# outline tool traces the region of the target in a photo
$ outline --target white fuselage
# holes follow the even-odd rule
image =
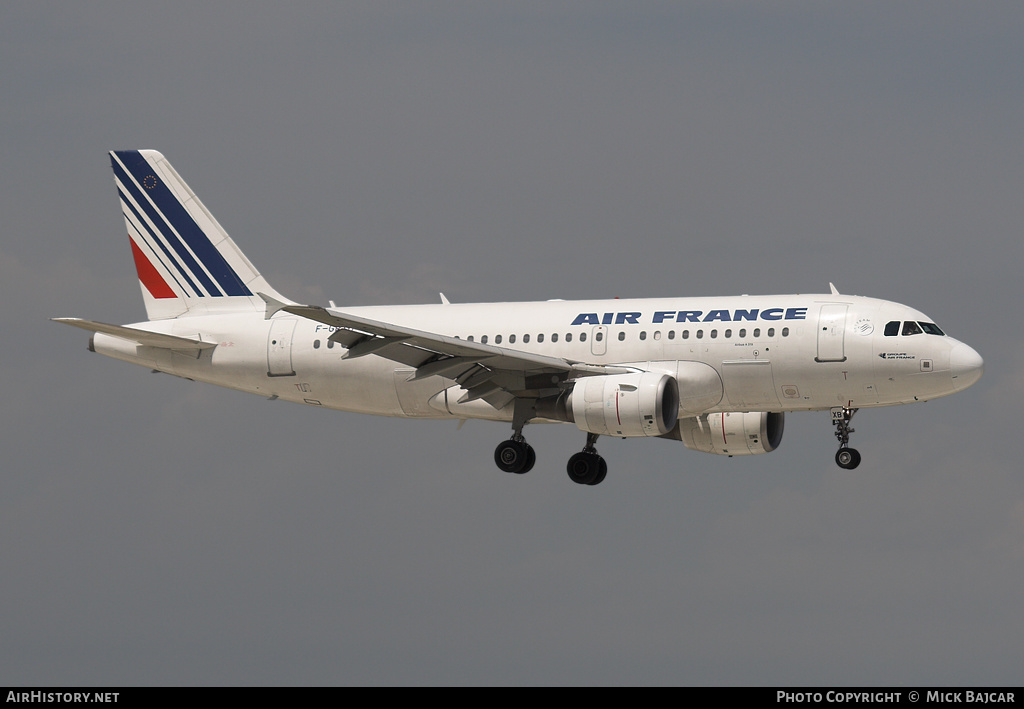
[[[969,347],[945,335],[926,333],[885,335],[887,322],[930,322],[923,313],[896,303],[858,296],[800,295],[389,306],[344,309],[350,314],[506,348],[599,365],[625,364],[673,375],[679,380],[681,417],[720,411],[789,411],[894,405],[949,395],[972,384],[980,375],[980,358]],[[343,359],[346,349],[328,339],[335,328],[281,312],[269,320],[256,311],[141,322],[131,327],[218,344],[200,352],[148,347],[97,332],[92,343],[97,352],[172,374],[279,399],[348,411],[398,417],[512,419],[512,406],[496,409],[480,399],[459,405],[455,382],[436,375],[409,382],[414,369],[374,355]]]

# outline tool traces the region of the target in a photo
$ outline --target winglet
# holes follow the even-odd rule
[[[450,305],[450,302],[443,292],[439,293],[442,304],[446,305]]]
[[[841,295],[835,285],[831,282],[829,284],[831,290],[831,294],[834,295]]]

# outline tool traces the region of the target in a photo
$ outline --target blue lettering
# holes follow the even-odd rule
[[[691,323],[710,322],[750,321],[765,320],[769,321],[788,320],[806,320],[808,307],[776,308],[762,309],[738,309],[734,310],[714,309],[706,312],[699,310],[669,311],[655,311],[652,316],[652,324],[660,324],[668,322]],[[571,325],[580,325],[638,324],[643,315],[641,312],[595,313],[578,313]]]
[[[730,321],[729,311],[725,310],[712,310],[704,317],[703,321],[708,322],[717,320],[722,321]]]

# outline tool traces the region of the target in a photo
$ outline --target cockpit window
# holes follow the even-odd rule
[[[912,321],[905,321],[903,325],[902,335],[905,336],[911,335],[922,334],[923,332],[920,326],[916,322]]]
[[[934,323],[922,322],[918,323],[926,334],[930,334],[935,335],[944,336],[945,333],[936,325]]]
[[[886,324],[884,331],[884,336],[891,337],[896,336],[899,334],[901,322],[899,321],[891,321]]]

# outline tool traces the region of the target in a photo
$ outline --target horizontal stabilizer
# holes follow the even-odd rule
[[[146,346],[175,350],[198,350],[215,348],[217,344],[189,338],[158,333],[124,326],[120,326],[76,318],[52,318],[53,321],[69,325],[93,332],[97,332],[117,337]]]

